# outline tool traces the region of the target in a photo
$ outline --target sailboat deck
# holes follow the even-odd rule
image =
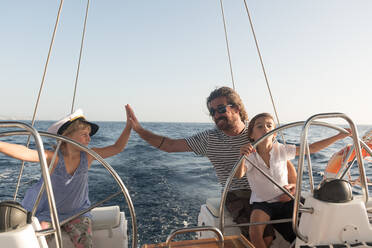
[[[220,248],[219,244],[217,240],[213,238],[208,239],[188,240],[183,241],[179,241],[171,242],[171,243],[170,247],[175,248],[177,247],[182,248],[186,247],[193,248]],[[239,236],[225,236],[224,239],[224,248],[241,248],[254,247],[245,237],[241,235]],[[167,247],[165,243],[161,243],[159,244],[149,244],[151,245],[146,244],[141,247],[143,248],[162,248]]]

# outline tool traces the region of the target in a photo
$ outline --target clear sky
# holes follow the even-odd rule
[[[125,119],[124,105],[128,103],[132,105],[140,121],[192,122],[211,122],[204,102],[211,90],[223,85],[232,86],[229,68],[219,0],[91,0],[76,103],[76,107],[83,107],[88,119],[116,121]],[[345,112],[358,124],[372,124],[371,96],[372,86],[372,0],[247,0],[272,91],[281,122],[299,121],[319,112]],[[1,85],[0,108],[0,118],[31,118],[40,84],[59,4],[57,0],[8,1],[4,0],[0,2],[0,81]],[[70,112],[82,31],[86,1],[65,0],[38,112],[37,119],[54,120]],[[224,7],[236,89],[243,99],[250,117],[261,112],[273,112],[245,9],[243,0],[224,0]]]

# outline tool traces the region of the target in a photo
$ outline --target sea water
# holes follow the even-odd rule
[[[136,216],[139,238],[139,245],[158,242],[164,242],[172,230],[188,226],[196,226],[200,206],[205,203],[207,198],[220,196],[221,190],[216,178],[215,172],[208,159],[191,153],[174,153],[170,154],[153,148],[140,138],[136,133],[132,132],[128,145],[123,152],[106,160],[119,175],[127,188],[133,203]],[[98,163],[94,162],[89,173],[89,195],[92,203],[99,201],[120,190],[111,175]],[[144,128],[148,129],[157,134],[173,138],[181,138],[193,135],[194,133],[215,127],[210,123],[143,123]],[[0,154],[0,200],[7,200],[13,198],[21,162]],[[100,128],[97,134],[92,137],[90,147],[101,147],[113,144],[126,124],[121,122],[97,122]],[[317,185],[322,179],[324,168],[331,155],[352,141],[349,137],[315,154],[311,154],[314,180]],[[26,163],[17,200],[21,200],[27,188],[37,181],[40,177],[40,168],[37,163]],[[337,133],[335,130],[323,127],[311,127],[309,135],[310,143],[328,137]],[[128,228],[131,232],[131,219],[128,207],[123,196],[121,194],[103,205],[119,205],[129,220]],[[301,127],[286,130],[283,137],[287,143],[299,144]],[[21,144],[25,144],[28,138],[24,136],[1,137],[0,140]],[[52,122],[40,121],[35,124],[36,129],[45,131]],[[309,189],[307,170],[304,169],[303,190]],[[366,173],[368,178],[372,178],[371,162],[366,161]],[[359,135],[372,128],[372,126],[358,126]],[[50,149],[55,141],[48,139],[44,139],[46,149]],[[354,167],[351,174],[354,178],[358,175],[358,170]],[[353,193],[360,194],[360,188],[355,187]],[[297,159],[292,161],[297,168]],[[0,132],[10,130],[2,128]],[[32,140],[30,147],[34,147]]]

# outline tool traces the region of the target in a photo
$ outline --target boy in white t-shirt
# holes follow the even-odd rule
[[[288,184],[287,160],[293,159],[299,152],[299,146],[284,144],[275,141],[276,134],[273,134],[261,142],[254,150],[250,143],[241,147],[241,154],[247,155],[247,161],[243,160],[242,164],[237,172],[236,177],[241,178],[246,174],[253,193],[250,200],[253,205],[250,220],[252,222],[265,222],[276,219],[291,218],[293,210],[293,201],[289,196],[285,194],[258,170],[252,164],[256,165],[269,175],[281,186],[285,188],[294,195],[296,184]],[[247,134],[253,143],[267,133],[275,128],[274,118],[269,113],[262,113],[257,115],[250,121]],[[249,232],[251,240],[256,248],[263,247],[268,247],[263,238],[263,234],[266,224],[250,226]],[[336,135],[309,145],[310,153],[314,153],[325,148],[335,142],[346,137],[350,136],[350,129],[348,134],[340,133]],[[288,242],[293,242],[296,237],[294,233],[290,222],[273,225],[282,235]]]

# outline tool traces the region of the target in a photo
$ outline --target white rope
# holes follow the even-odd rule
[[[87,19],[90,2],[90,0],[87,0],[86,12],[85,15],[83,31],[82,36],[80,50],[78,64],[76,75],[74,91],[72,103],[71,109],[71,113],[75,112],[74,111],[74,109],[76,94],[78,81],[80,69],[81,60],[83,47],[84,46],[84,42],[86,30]]]
[[[227,31],[225,17],[224,13],[224,9],[222,0],[220,0],[221,13],[222,15],[223,23],[224,27],[225,39],[227,50],[228,57],[230,70],[231,78],[234,91],[235,89],[235,85],[233,73],[232,64],[231,58],[229,45]]]
[[[42,79],[38,95],[33,114],[31,126],[34,126],[35,119],[38,107],[40,101],[41,95],[45,80],[45,78],[49,62],[51,53],[53,46],[56,33],[57,29],[64,0],[61,0],[60,3],[56,20],[50,44],[47,59],[44,68]],[[22,163],[15,192],[14,196],[14,200],[16,200],[17,195],[20,183],[20,180],[22,176],[24,167],[24,161],[22,161]],[[28,136],[27,145],[25,146],[29,147],[30,141],[31,136]]]

